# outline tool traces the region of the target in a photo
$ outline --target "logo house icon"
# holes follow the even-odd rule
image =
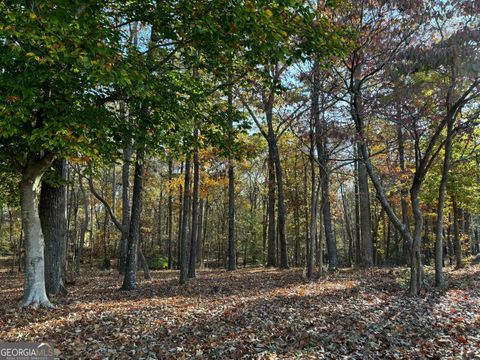
[[[47,343],[40,343],[37,348],[36,351],[37,358],[38,357],[51,357],[54,355],[54,351],[51,345]]]

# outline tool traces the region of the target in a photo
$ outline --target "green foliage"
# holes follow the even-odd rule
[[[26,152],[49,152],[59,156],[73,156],[79,151],[90,153],[99,140],[108,139],[109,111],[98,104],[106,93],[109,85],[118,75],[114,70],[117,59],[117,43],[120,37],[112,28],[111,20],[104,9],[108,6],[108,1],[94,0],[85,2],[56,0],[31,2],[29,7],[24,1],[2,2],[0,6],[0,74],[0,142],[3,154],[15,155],[20,163]]]
[[[168,258],[164,257],[154,257],[156,258],[151,258],[147,259],[147,262],[150,269],[155,270],[164,270],[168,268]]]

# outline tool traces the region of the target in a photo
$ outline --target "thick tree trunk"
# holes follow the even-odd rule
[[[35,307],[40,306],[51,307],[52,305],[47,297],[45,286],[44,242],[39,212],[39,201],[41,189],[41,180],[43,175],[50,165],[53,160],[46,157],[39,159],[35,156],[29,155],[25,166],[22,171],[22,175],[20,185],[20,200],[22,224],[24,231],[25,259],[24,294],[22,303],[22,307],[31,306]]]
[[[124,290],[131,290],[136,289],[136,275],[138,259],[138,252],[140,236],[140,231],[142,207],[143,176],[144,164],[144,150],[141,146],[136,153],[134,180],[132,199],[132,205],[130,222],[128,232],[128,248],[125,271],[123,283],[121,289]]]
[[[128,145],[124,150],[123,157],[124,155],[122,170],[122,226],[123,230],[121,234],[120,247],[120,259],[118,269],[119,273],[123,274],[126,268],[126,262],[128,250],[128,238],[130,219],[129,188],[130,190],[130,165],[132,153],[132,146]]]
[[[187,277],[187,242],[188,226],[190,214],[190,171],[191,163],[188,157],[185,163],[184,189],[183,198],[183,206],[181,227],[180,238],[179,264],[180,272],[180,276],[179,280],[180,284],[185,284]]]
[[[65,184],[61,183],[57,186],[53,186],[45,182],[42,182],[39,210],[40,214],[41,223],[45,241],[45,247],[44,251],[45,259],[45,285],[47,294],[56,295],[62,293],[66,293],[65,284],[66,266],[67,240],[66,236],[67,232],[66,227],[66,188]],[[66,181],[66,171],[67,165],[65,160],[59,159],[52,164],[57,178],[54,180]]]

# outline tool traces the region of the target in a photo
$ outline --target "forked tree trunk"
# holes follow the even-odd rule
[[[41,187],[41,180],[43,175],[50,165],[53,160],[46,157],[39,159],[32,155],[29,155],[27,162],[22,171],[22,176],[20,184],[20,200],[22,224],[24,231],[25,261],[24,294],[22,304],[23,307],[31,306],[35,307],[39,306],[52,307],[46,293],[45,285],[44,240],[39,213],[39,202]]]

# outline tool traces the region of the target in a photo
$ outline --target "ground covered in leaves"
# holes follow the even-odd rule
[[[21,276],[0,272],[0,341],[45,341],[54,343],[60,358],[111,359],[135,358],[156,359],[236,359],[319,359],[323,358],[374,359],[403,359],[480,358],[480,265],[459,270],[447,272],[448,287],[443,293],[431,289],[415,299],[405,296],[407,269],[343,270],[325,278],[309,282],[302,278],[302,271],[297,269],[282,271],[263,269],[249,269],[230,272],[215,270],[200,271],[198,278],[183,286],[178,285],[176,272],[162,271],[152,273],[152,280],[140,280],[139,289],[131,292],[118,291],[122,278],[114,272],[88,272],[68,287],[68,295],[53,299],[56,309],[19,309],[22,292]]]

